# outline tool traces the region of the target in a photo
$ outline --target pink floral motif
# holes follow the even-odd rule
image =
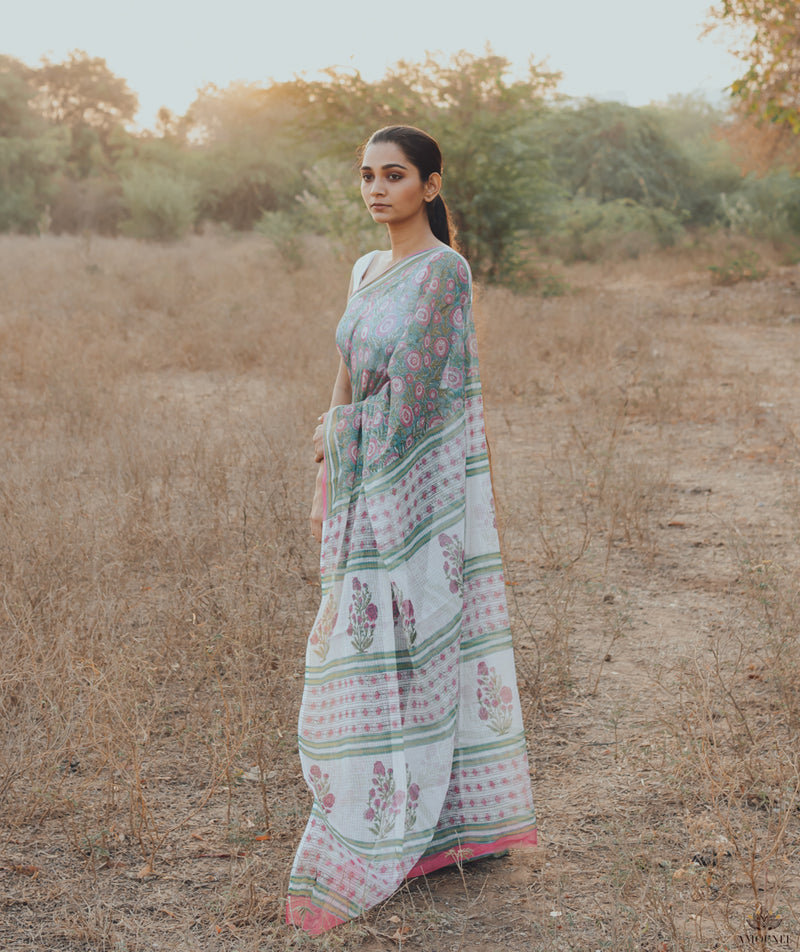
[[[411,774],[408,765],[406,765],[406,786],[407,790],[405,820],[405,832],[410,831],[416,823],[417,815],[417,809],[420,793],[419,785],[411,781]]]
[[[450,579],[449,587],[452,594],[457,594],[461,597],[463,593],[463,545],[457,537],[452,537],[445,533],[440,533],[438,540],[445,557],[443,568],[446,577]]]
[[[443,374],[443,383],[452,389],[458,389],[462,387],[464,382],[463,374],[458,370],[454,368],[447,368]]]
[[[511,727],[513,718],[513,694],[509,686],[502,684],[502,680],[494,667],[489,668],[485,661],[481,661],[478,665],[478,685],[477,696],[479,704],[479,718],[487,723],[488,727],[500,735],[507,734]]]
[[[352,582],[353,598],[348,610],[350,622],[346,631],[358,653],[366,653],[373,641],[378,613],[377,605],[371,600],[371,594],[367,584],[354,577]]]
[[[323,773],[318,765],[312,765],[309,771],[310,784],[314,792],[316,800],[320,805],[325,814],[329,814],[335,803],[335,797],[330,791],[330,777],[328,773]]]
[[[407,642],[410,646],[414,646],[417,636],[417,632],[415,624],[415,616],[413,606],[411,601],[403,598],[403,595],[396,583],[392,582],[391,587],[393,599],[393,617],[396,628],[399,625],[404,636]]]
[[[418,371],[422,365],[422,357],[419,351],[411,349],[406,354],[405,359],[406,367],[413,372]]]
[[[368,795],[368,807],[363,817],[370,823],[369,830],[378,839],[385,838],[394,828],[395,819],[401,811],[406,798],[405,791],[397,790],[392,767],[387,769],[381,761],[376,761],[373,767],[373,774],[372,785]],[[417,797],[419,792],[417,788]]]

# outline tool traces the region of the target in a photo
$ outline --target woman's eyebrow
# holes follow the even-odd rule
[[[393,168],[397,168],[407,170],[407,167],[399,163],[388,163],[381,166],[381,170],[387,170]],[[365,165],[361,167],[361,171],[372,171],[371,167]]]

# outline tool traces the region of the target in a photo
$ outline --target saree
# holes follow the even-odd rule
[[[451,248],[440,247],[406,257],[374,280],[353,291],[337,329],[336,343],[352,379],[352,403],[330,409],[324,420],[326,495],[321,556],[322,598],[307,644],[305,684],[299,720],[299,750],[304,776],[314,797],[311,812],[290,873],[286,921],[315,935],[358,915],[390,896],[408,878],[505,849],[536,844],[535,817],[513,655],[485,435],[476,340],[471,312],[471,275],[466,261]]]

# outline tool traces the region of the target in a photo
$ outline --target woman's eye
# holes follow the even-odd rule
[[[362,181],[366,182],[371,181],[372,177],[371,174],[367,173],[363,173],[362,176]]]

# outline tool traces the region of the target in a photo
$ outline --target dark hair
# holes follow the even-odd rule
[[[441,151],[436,139],[416,127],[396,125],[381,128],[372,135],[361,150],[362,157],[369,144],[387,142],[396,144],[403,152],[408,161],[418,169],[422,182],[426,183],[432,173],[442,174],[443,164]],[[444,200],[439,193],[435,199],[427,204],[428,221],[435,237],[450,246],[455,246],[455,227]]]

